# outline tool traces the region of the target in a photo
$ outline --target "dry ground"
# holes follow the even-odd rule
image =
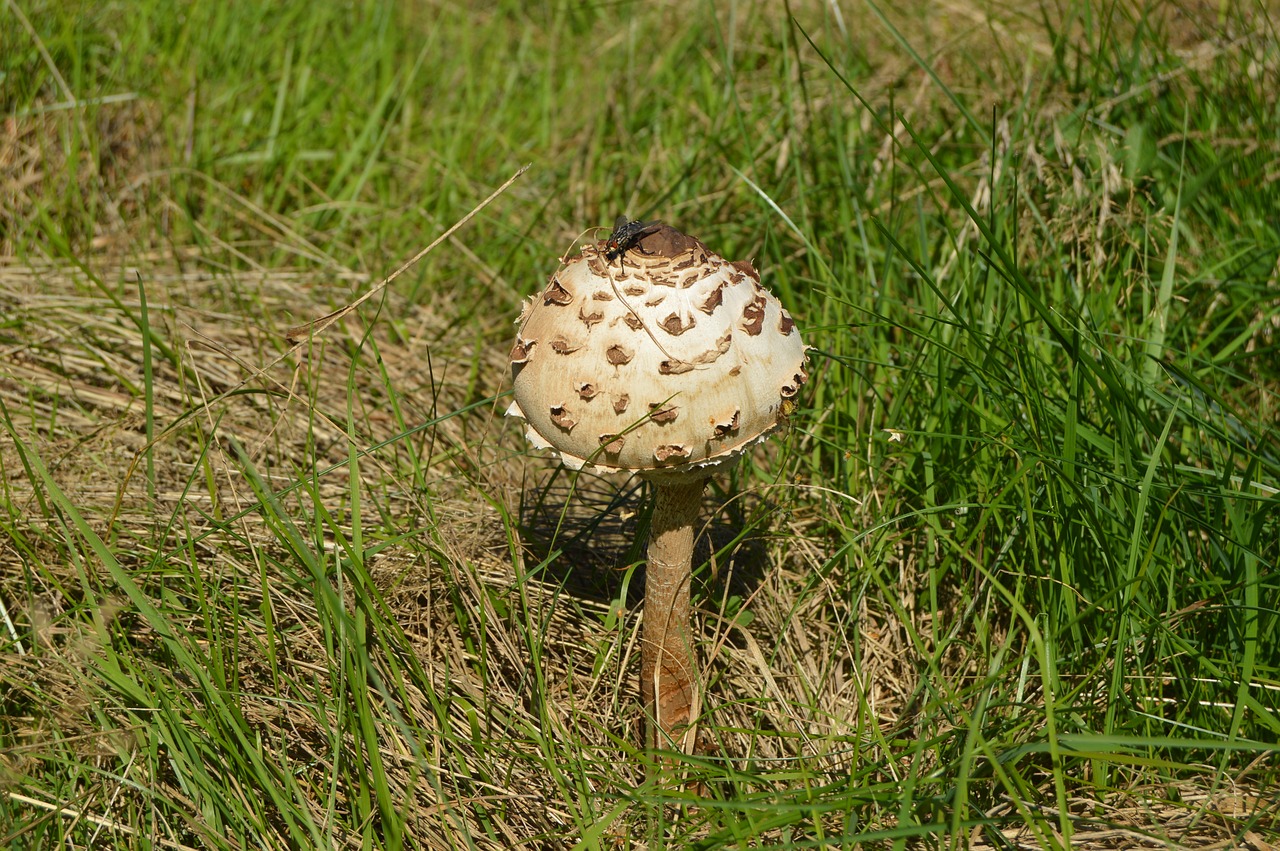
[[[5,719],[23,744],[0,755],[0,793],[52,812],[73,802],[31,800],[15,777],[38,768],[49,741],[75,742],[87,760],[128,762],[136,744],[125,729],[107,736],[84,672],[99,639],[79,594],[86,574],[99,591],[111,585],[100,565],[67,559],[61,513],[49,510],[31,481],[29,456],[36,456],[100,537],[122,545],[159,594],[166,557],[194,560],[237,610],[259,612],[273,584],[271,605],[283,672],[267,661],[259,618],[243,619],[244,641],[234,659],[245,713],[268,738],[288,737],[303,759],[324,766],[329,742],[314,715],[273,699],[275,682],[311,679],[328,653],[309,597],[288,594],[299,578],[279,572],[291,558],[278,530],[263,518],[244,473],[252,465],[278,490],[309,480],[341,529],[350,530],[349,446],[369,451],[361,463],[366,527],[411,533],[416,540],[387,543],[369,561],[369,572],[409,643],[404,649],[435,687],[464,694],[514,728],[550,723],[590,758],[617,759],[616,739],[634,739],[638,580],[623,590],[641,503],[634,483],[622,478],[580,480],[573,492],[548,458],[526,453],[518,426],[503,419],[504,400],[485,401],[507,389],[507,318],[496,311],[485,326],[459,322],[455,307],[407,305],[394,290],[288,355],[287,329],[328,312],[377,283],[329,262],[283,224],[243,208],[250,227],[305,259],[297,268],[260,268],[234,246],[206,233],[215,250],[166,245],[139,256],[126,224],[147,192],[165,193],[163,165],[148,142],[159,121],[141,105],[122,105],[110,126],[80,129],[55,117],[5,120],[0,152],[0,397],[26,454],[0,435],[0,478],[13,523],[43,545],[32,552],[0,538],[0,603],[17,633],[31,627],[38,646],[4,658],[0,698],[22,711]],[[921,653],[894,612],[859,601],[832,600],[815,578],[828,555],[816,521],[876,522],[877,493],[837,511],[821,489],[785,482],[708,496],[706,539],[718,553],[699,623],[706,669],[714,674],[715,725],[731,731],[713,745],[732,758],[805,761],[839,775],[858,746],[880,754],[886,776],[900,775],[891,743],[912,733]],[[1200,783],[1094,791],[1083,779],[1070,800],[1077,848],[1279,849],[1280,803],[1253,785],[1251,771],[1219,779],[1207,765]],[[110,198],[83,269],[15,255],[11,235],[42,193],[70,191]],[[573,823],[559,789],[508,741],[512,754],[505,786],[466,791],[510,802],[509,840]],[[442,792],[419,782],[404,740],[389,739],[385,770],[420,815],[425,844],[447,845],[439,813],[464,794],[460,777],[447,777]],[[892,554],[905,611],[923,635],[934,635],[927,606],[916,606],[915,545],[905,540]],[[101,165],[68,168],[48,139],[80,131],[105,139]],[[536,706],[528,694],[530,651],[510,611],[544,618],[539,661],[548,691]],[[104,593],[97,618],[126,619],[142,652],[158,643],[122,597]],[[970,834],[972,848],[1040,848],[1039,839],[1026,829]],[[988,814],[1044,823],[1051,832],[1058,816],[1049,807],[1007,799]],[[958,642],[944,660],[958,684],[982,675],[984,658]],[[1213,57],[1195,22],[1214,17],[1204,4],[1186,4],[1185,52]],[[1094,251],[1105,224],[1093,197],[1078,216],[1081,244]],[[1040,53],[1053,49],[1032,23],[991,34]],[[486,630],[484,673],[460,629],[458,607]],[[155,375],[145,376],[140,289],[145,288]],[[752,600],[750,629],[733,621],[731,598]],[[886,87],[911,65],[900,57],[877,72]],[[565,553],[532,580],[528,573],[555,547]],[[432,715],[421,690],[408,689],[417,717]],[[280,497],[300,513],[314,508],[296,491]],[[762,722],[791,735],[757,738],[749,732]],[[449,722],[465,731],[474,720],[458,712]],[[787,714],[787,707],[820,707],[821,714]],[[97,798],[77,812],[110,812]],[[771,697],[764,715],[747,697]],[[968,615],[956,603],[948,612],[960,624]],[[951,3],[958,22],[973,10]],[[467,738],[443,735],[428,747]],[[493,756],[465,754],[468,765]]]
[[[619,596],[639,499],[627,480],[583,480],[572,497],[548,459],[524,454],[518,427],[502,420],[500,399],[407,438],[385,407],[387,386],[397,388],[405,422],[415,425],[503,391],[507,380],[504,348],[457,338],[449,316],[400,305],[392,294],[382,309],[398,322],[374,322],[368,332],[354,316],[283,360],[283,333],[298,318],[326,313],[335,293],[301,273],[230,274],[203,266],[195,253],[127,267],[97,258],[93,270],[103,278],[145,282],[151,326],[179,363],[157,357],[153,382],[155,491],[147,480],[142,343],[135,283],[120,303],[95,292],[83,270],[24,265],[11,258],[0,269],[0,300],[10,324],[4,338],[0,392],[25,449],[42,457],[54,479],[104,539],[132,539],[140,561],[152,556],[147,543],[180,541],[209,565],[209,577],[236,589],[246,611],[260,606],[261,552],[280,552],[280,539],[254,511],[219,533],[211,522],[254,504],[231,442],[237,443],[279,489],[316,468],[344,464],[348,442],[342,415],[349,402],[357,408],[357,446],[387,444],[362,469],[398,522],[433,539],[431,548],[390,545],[371,562],[371,572],[430,679],[538,724],[539,712],[521,692],[530,660],[522,639],[490,611],[489,681],[479,677],[449,604],[451,588],[462,587],[476,612],[524,588],[529,608],[548,616],[542,659],[546,681],[563,687],[548,694],[546,710],[559,728],[582,739],[585,749],[608,751],[610,736],[628,737],[638,719],[630,682],[635,666],[635,619],[608,620]],[[860,610],[856,622],[869,653],[859,664],[819,593],[802,605],[785,595],[822,562],[821,543],[806,536],[806,520],[824,507],[802,489],[786,489],[789,535],[785,553],[757,534],[722,555],[712,595],[751,594],[756,612],[799,612],[784,623],[758,618],[747,631],[704,609],[705,658],[719,671],[717,721],[748,730],[754,716],[732,697],[767,693],[779,707],[817,703],[825,718],[775,718],[805,740],[797,749],[839,771],[860,728],[857,693],[865,689],[881,730],[900,736],[916,677],[904,632],[889,613]],[[82,736],[86,754],[101,758],[129,752],[128,740],[102,739],[78,672],[93,648],[92,630],[62,616],[80,566],[49,563],[33,574],[30,558],[59,558],[52,525],[48,554],[22,552],[0,541],[0,590],[10,619],[35,625],[40,652],[8,659],[9,689],[64,695],[59,711],[30,719],[23,747],[4,756],[11,771],[30,768],[44,738]],[[1276,802],[1259,799],[1245,775],[1233,783],[1136,789],[1073,800],[1079,848],[1274,848],[1257,832],[1234,844],[1235,824],[1263,811],[1274,825]],[[308,712],[293,713],[270,699],[272,680],[254,637],[239,658],[247,714],[263,726],[289,730],[300,748],[321,759],[325,735]],[[300,674],[325,656],[324,636],[312,629],[309,601],[285,599],[278,608],[277,634],[291,636],[286,655]],[[508,787],[492,793],[525,801],[531,826],[564,819],[545,780],[516,761]],[[7,497],[24,514],[15,523],[46,524],[19,453],[7,438],[0,446]],[[376,339],[382,376],[361,366],[355,392],[348,395],[350,355],[367,332]],[[533,583],[518,580],[544,554],[558,523],[569,568],[555,568]],[[710,502],[709,538],[719,546],[733,538],[733,506]],[[344,466],[319,478],[319,491],[338,510],[350,494]],[[525,504],[518,567],[498,508],[519,514]],[[416,482],[407,474],[403,442],[416,441],[426,464]],[[249,320],[224,306],[244,292],[260,307]],[[1011,848],[1039,847],[1037,838],[1025,829],[1006,832]],[[590,670],[600,648],[613,645],[620,655],[599,671]],[[910,553],[901,554],[903,597],[911,599]],[[757,512],[774,497],[766,491],[739,496]],[[744,757],[757,743],[740,736],[722,744]],[[129,609],[119,597],[104,606],[107,621]],[[588,526],[597,533],[590,548],[574,536]],[[988,834],[974,830],[972,848],[990,847]],[[955,657],[957,677],[977,662]],[[32,576],[55,577],[59,582],[30,586]],[[359,290],[373,283],[354,276],[346,283]],[[788,758],[765,750],[754,758]],[[765,658],[776,647],[786,658]]]

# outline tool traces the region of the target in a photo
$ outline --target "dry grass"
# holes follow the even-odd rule
[[[1231,783],[1206,789],[1202,784],[1188,782],[1156,788],[1140,786],[1099,798],[1095,796],[1072,798],[1069,806],[1076,828],[1070,847],[1108,851],[1112,849],[1200,849],[1238,849],[1242,851],[1274,851],[1279,847],[1267,826],[1274,821],[1274,803],[1250,786]],[[1038,849],[1044,847],[1043,839],[1025,826],[1000,831],[1003,842],[994,843],[975,828],[970,838],[974,851],[991,848]],[[993,817],[1014,812],[1018,805],[1007,800],[992,809]],[[1050,825],[1058,818],[1052,807],[1037,812]],[[1260,830],[1240,830],[1239,824],[1260,819]]]
[[[399,320],[372,324],[384,378],[366,371],[349,393],[350,355],[366,332],[359,316],[335,327],[303,355],[258,372],[286,348],[280,333],[299,318],[326,311],[327,290],[310,287],[307,275],[282,271],[240,281],[265,308],[253,322],[214,306],[227,298],[229,278],[185,257],[186,273],[150,268],[111,273],[146,281],[151,326],[176,354],[176,362],[159,359],[153,379],[155,485],[146,478],[141,331],[134,321],[140,303],[97,298],[82,271],[9,264],[0,275],[0,294],[21,335],[6,337],[0,391],[26,450],[43,457],[59,486],[104,539],[130,541],[136,569],[164,556],[162,526],[177,528],[231,608],[249,613],[273,607],[269,632],[258,618],[241,619],[234,665],[241,712],[264,737],[285,742],[293,760],[315,771],[313,816],[324,819],[337,719],[315,711],[323,702],[280,699],[326,667],[326,641],[314,603],[296,592],[297,578],[269,567],[289,563],[278,532],[255,510],[225,521],[257,504],[229,442],[236,441],[279,489],[332,464],[342,473],[348,439],[339,411],[358,405],[358,447],[386,446],[368,456],[365,485],[406,528],[420,526],[429,546],[392,544],[367,561],[368,572],[421,679],[399,684],[403,717],[433,718],[432,694],[456,694],[500,721],[483,752],[458,751],[477,721],[456,702],[446,728],[384,738],[383,769],[418,841],[425,847],[448,847],[448,813],[478,793],[506,814],[497,824],[512,847],[525,836],[564,833],[575,823],[567,788],[546,772],[537,749],[512,732],[545,728],[589,759],[607,759],[639,729],[633,690],[637,622],[620,587],[635,530],[638,495],[626,479],[581,479],[571,494],[544,459],[524,455],[519,434],[488,405],[436,424],[429,434],[431,463],[411,472],[398,441],[408,440],[379,400],[394,386],[408,423],[420,423],[501,391],[507,378],[501,347],[473,350],[450,334],[450,317],[389,302],[381,309]],[[823,544],[808,531],[825,506],[822,494],[783,485],[708,503],[714,574],[696,629],[703,636],[712,753],[744,767],[797,762],[837,779],[860,749],[884,747],[917,724],[921,648],[911,638],[938,634],[917,594],[913,550],[899,552],[901,611],[833,604],[840,580],[823,576]],[[0,595],[20,605],[7,613],[38,640],[6,673],[7,701],[18,706],[60,697],[55,713],[33,712],[4,760],[11,777],[39,769],[39,754],[55,742],[89,763],[134,762],[140,744],[136,722],[99,704],[91,672],[103,649],[94,620],[108,626],[130,610],[127,600],[105,591],[92,618],[66,590],[81,581],[83,567],[62,558],[13,443],[0,444],[8,498],[51,549],[41,570],[31,570],[35,554],[0,545]],[[1239,821],[1275,824],[1276,810],[1242,779],[1225,787],[1141,788],[1073,801],[1074,848],[1272,848],[1253,831],[1244,846],[1229,844]],[[949,646],[942,664],[956,689],[981,677],[982,658],[959,643]],[[786,551],[758,535],[730,543],[749,516],[785,526]],[[976,827],[970,847],[1041,847],[1043,839],[1025,827],[1004,829],[1005,845],[996,846]],[[497,505],[517,516],[523,499],[525,543],[516,562]],[[335,507],[350,500],[349,482],[332,472],[319,479],[318,495]],[[131,615],[126,630],[134,653],[159,653],[157,637]],[[88,813],[128,792],[108,782],[71,808]],[[747,597],[756,618],[744,629],[724,607],[732,594]],[[529,634],[507,607],[538,619],[538,658],[530,659]],[[472,783],[493,771],[494,750],[505,752],[502,787]],[[527,570],[553,546],[565,553],[531,582]],[[952,637],[965,638],[963,610],[944,611]],[[642,770],[618,765],[608,782],[641,782]],[[155,776],[146,782],[181,801],[174,778]],[[546,691],[531,699],[529,665],[538,664]],[[1021,803],[1052,825],[1057,817],[1050,807]],[[461,633],[459,622],[484,624],[480,636]],[[988,812],[993,819],[1014,811],[1010,801]],[[190,611],[189,629],[200,632],[200,612]]]
[[[326,194],[304,173],[271,208],[272,169],[237,171],[222,158],[201,175],[196,127],[129,93],[96,112],[55,108],[6,114],[0,143],[0,400],[12,431],[0,433],[0,490],[10,536],[0,537],[0,602],[8,651],[0,677],[0,797],[32,821],[0,837],[17,843],[54,817],[129,848],[145,833],[165,848],[221,844],[211,797],[264,819],[227,828],[273,847],[298,846],[300,833],[261,799],[276,782],[332,846],[380,843],[379,781],[417,848],[563,847],[599,825],[598,848],[661,847],[668,837],[730,845],[734,813],[814,811],[804,830],[864,834],[868,847],[1039,848],[1066,844],[1081,848],[1279,848],[1280,816],[1268,751],[1246,766],[1197,749],[1184,766],[1128,753],[1056,762],[1041,749],[1009,758],[1018,775],[996,777],[1008,755],[1043,743],[1046,695],[1035,647],[998,583],[1057,581],[1034,550],[1013,568],[1002,549],[1022,537],[1012,467],[982,473],[955,499],[999,517],[980,535],[922,496],[919,440],[942,456],[954,435],[927,402],[946,395],[954,364],[1001,370],[934,329],[952,322],[952,306],[879,264],[892,251],[855,253],[853,220],[822,222],[839,256],[878,275],[874,328],[859,285],[828,300],[850,307],[820,330],[836,355],[816,359],[814,387],[830,394],[788,440],[762,447],[751,472],[707,495],[695,632],[702,637],[705,780],[664,790],[647,785],[636,753],[641,489],[626,477],[570,477],[524,447],[519,427],[502,419],[514,282],[546,274],[558,248],[596,215],[607,180],[624,170],[636,195],[686,180],[681,150],[637,127],[621,135],[650,158],[648,165],[596,159],[600,133],[586,125],[563,128],[569,201],[530,215],[531,192],[483,227],[525,234],[505,259],[458,238],[444,247],[412,298],[395,286],[291,354],[286,332],[374,287],[374,276],[346,270],[367,244],[316,210],[356,210],[367,196]],[[1014,214],[1027,266],[1078,267],[1082,292],[1115,292],[1117,336],[1140,334],[1121,314],[1153,286],[1146,267],[1117,257],[1162,257],[1172,218],[1124,168],[1122,148],[1102,132],[1081,143],[1056,131],[1076,104],[1066,92],[1040,92],[1025,57],[1046,63],[1056,45],[1043,20],[1022,10],[946,2],[945,14],[887,13],[928,58],[929,75],[882,31],[858,91],[874,103],[894,95],[898,115],[878,134],[870,110],[844,115],[847,91],[815,85],[828,69],[801,45],[803,72],[783,61],[792,46],[739,41],[737,63],[781,70],[740,80],[733,96],[762,109],[758,175],[813,171],[812,197],[834,197],[826,168],[846,151],[804,159],[835,115],[867,159],[859,212],[945,234],[931,256],[939,282],[981,280],[973,259],[985,241],[933,171],[902,163],[915,154],[906,127],[925,128],[937,153],[966,131],[953,97],[996,125],[950,173],[982,220],[1006,214],[1009,173],[1031,184]],[[1275,75],[1279,51],[1216,27],[1217,3],[1168,3],[1157,9],[1179,64],[1095,107],[1098,123],[1150,91],[1195,89],[1188,79],[1257,48],[1257,76]],[[1159,717],[1144,683],[1169,674],[1131,647],[1055,675],[1078,731],[1105,716],[1115,658],[1139,666],[1120,694]],[[444,229],[394,184],[465,171],[435,152],[367,155],[404,219],[395,238]],[[957,407],[991,405],[973,446],[1002,459],[1054,450],[1010,441],[996,392],[986,385]],[[619,85],[587,72],[579,101],[623,123],[630,98],[668,56]],[[1275,346],[1275,294],[1253,300],[1246,333],[1225,325],[1246,354]],[[1261,358],[1231,368],[1264,415],[1274,403],[1273,367]],[[670,202],[673,217],[730,196],[726,169]],[[78,515],[163,617],[151,621],[75,522]],[[853,496],[821,477],[839,452],[866,466]],[[178,732],[205,748],[207,788],[184,773]],[[794,840],[786,822],[740,829],[737,845]],[[1233,305],[1219,292],[1191,319],[1206,334]],[[908,382],[931,368],[911,350],[948,350],[934,386]],[[1081,20],[1044,12],[1066,44],[1087,40]],[[1275,140],[1221,138],[1221,145],[1257,157]],[[1104,781],[1067,771],[1132,756]],[[969,783],[964,824],[949,825],[958,783]],[[1028,132],[1007,105],[1022,99],[1039,109]],[[257,747],[268,767],[256,776],[233,759]],[[750,27],[778,26],[777,7],[751,9]],[[713,76],[735,71],[720,52],[705,52]],[[71,210],[55,247],[47,216]],[[835,4],[797,5],[810,25]],[[152,703],[135,702],[121,683],[142,682]],[[690,126],[711,127],[717,119],[687,106]],[[815,264],[795,286],[828,286]],[[1133,36],[1135,19],[1118,14],[1115,38]],[[1199,270],[1203,244],[1177,258]],[[510,259],[529,249],[537,276]],[[224,707],[244,730],[217,727]],[[771,219],[740,227],[776,235]],[[469,171],[464,195],[483,195]]]

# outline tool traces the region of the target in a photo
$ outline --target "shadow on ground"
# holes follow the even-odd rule
[[[521,534],[530,556],[528,563],[542,581],[561,588],[570,595],[606,604],[619,598],[625,583],[628,607],[643,601],[645,544],[649,515],[646,486],[636,477],[580,474],[576,477],[561,468],[540,488],[526,490],[520,511]],[[694,597],[704,608],[716,608],[722,596],[748,598],[758,589],[768,568],[763,526],[771,507],[755,496],[730,498],[711,485],[704,496],[694,555]]]

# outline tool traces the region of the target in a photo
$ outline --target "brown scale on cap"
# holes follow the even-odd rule
[[[532,353],[536,341],[527,341],[518,336],[510,354],[510,359],[513,365],[517,365],[527,363]]]
[[[689,317],[686,325],[684,321],[678,314],[672,313],[659,324],[669,334],[675,336],[679,336],[695,326],[696,323],[693,317]]]
[[[802,367],[797,373],[793,375],[790,382],[782,385],[780,392],[783,397],[788,399],[792,398],[798,393],[799,389],[808,379],[808,372]]]
[[[554,405],[550,407],[551,421],[560,428],[569,431],[578,423],[569,413],[564,405]]]
[[[634,358],[634,352],[630,351],[622,346],[615,344],[607,349],[605,353],[607,361],[612,365],[619,366],[629,363]]]
[[[723,302],[724,292],[724,285],[715,287],[709,296],[699,305],[698,309],[708,315],[713,315]]]
[[[544,294],[544,305],[552,305],[565,306],[573,302],[573,297],[558,280],[552,278]]]
[[[687,252],[701,252],[704,256],[709,251],[703,243],[694,237],[685,234],[668,225],[662,224],[652,232],[636,241],[642,252],[667,258],[679,258]]]
[[[678,418],[679,412],[679,408],[674,406],[663,407],[663,403],[650,403],[650,420],[655,423],[662,424],[666,424],[674,422]]]
[[[664,464],[685,459],[691,455],[691,449],[687,446],[679,444],[668,444],[657,446],[654,451],[654,458],[660,463]]]
[[[744,309],[743,313],[742,330],[753,337],[761,334],[767,304],[765,296],[762,292],[756,296]]]
[[[735,409],[730,417],[718,421],[714,417],[709,420],[713,428],[713,433],[716,438],[725,438],[729,433],[737,430],[741,412],[740,409]]]
[[[760,278],[759,273],[749,261],[730,261],[730,265],[759,284]]]
[[[530,428],[574,466],[589,463],[606,468],[674,470],[700,475],[740,454],[781,424],[780,399],[797,395],[803,380],[804,348],[791,316],[759,284],[759,275],[751,263],[721,259],[699,241],[664,224],[637,236],[609,263],[602,246],[589,245],[550,276],[543,292],[527,303],[512,358],[518,411],[529,412]],[[627,440],[603,454],[598,437],[626,433]],[[638,412],[632,399],[663,399],[668,401]],[[655,454],[658,446],[667,447],[660,462]],[[543,356],[534,341],[549,349]]]

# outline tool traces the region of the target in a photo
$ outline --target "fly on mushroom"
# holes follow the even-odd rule
[[[658,220],[648,221],[629,221],[626,216],[620,216],[616,219],[614,229],[606,241],[605,245],[606,253],[606,261],[611,263],[633,247],[639,239],[658,230],[662,223]]]

